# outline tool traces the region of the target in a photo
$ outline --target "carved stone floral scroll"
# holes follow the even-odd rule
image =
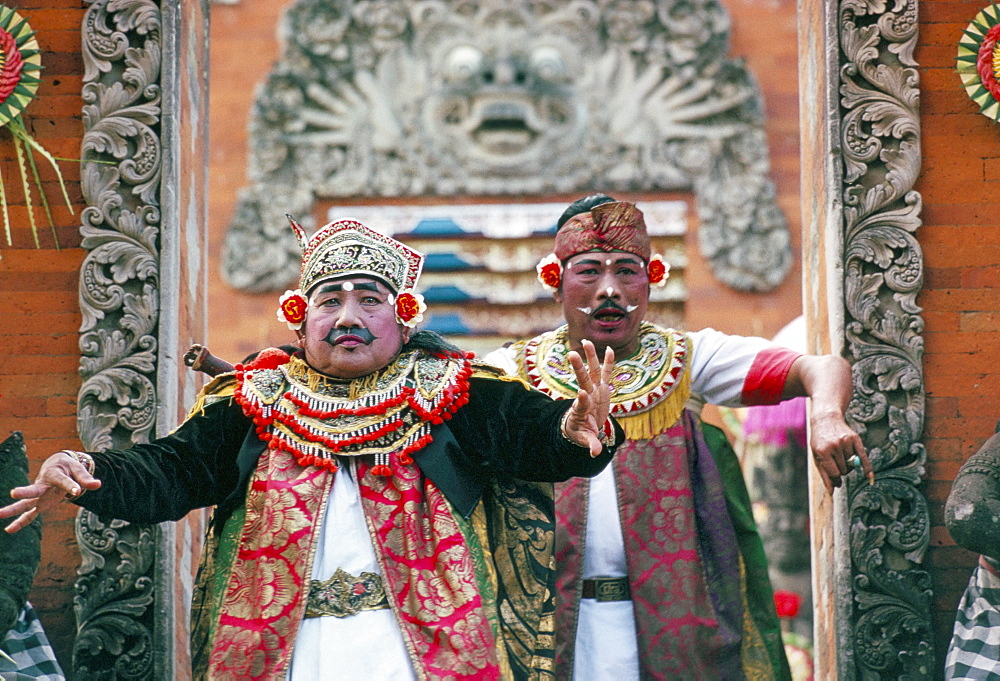
[[[91,0],[84,16],[82,54],[84,63],[81,185],[86,206],[82,213],[82,247],[89,251],[80,270],[81,348],[80,372],[83,382],[78,397],[78,425],[81,442],[88,451],[130,447],[171,431],[197,392],[196,379],[180,365],[180,349],[205,336],[204,298],[195,293],[205,288],[203,261],[207,163],[206,136],[207,0]],[[76,585],[75,608],[79,627],[73,657],[74,678],[174,679],[186,674],[188,598],[203,531],[201,514],[189,514],[180,533],[174,523],[146,526],[103,520],[83,510],[77,520],[77,539],[84,558]]]
[[[149,440],[155,424],[159,299],[158,253],[161,221],[159,204],[161,163],[161,14],[158,4],[150,0],[93,0],[86,11],[83,29],[84,87],[84,135],[81,185],[87,206],[82,215],[82,246],[89,251],[80,274],[80,305],[83,317],[80,340],[82,385],[78,398],[80,440],[88,451],[127,446]],[[77,524],[77,536],[83,557],[76,588],[75,606],[79,630],[72,657],[76,678],[152,678],[154,657],[153,568],[157,529],[115,521],[108,523],[83,510]]]
[[[860,476],[848,478],[848,520],[853,600],[850,631],[856,679],[927,679],[935,676],[930,610],[932,594],[929,575],[921,565],[930,540],[928,505],[919,487],[927,455],[921,440],[925,414],[922,362],[924,325],[916,299],[923,282],[923,259],[915,233],[920,224],[921,197],[913,188],[921,164],[918,77],[913,51],[917,41],[917,0],[841,0],[839,7],[841,142],[843,165],[843,260],[846,346],[853,363],[854,396],[849,409],[851,421],[861,433],[878,475],[873,487]]]
[[[775,203],[758,89],[743,63],[728,57],[729,17],[715,0],[546,0],[295,0],[287,11],[281,29],[284,53],[258,91],[250,122],[250,185],[244,188],[225,243],[224,274],[235,287],[255,291],[282,289],[297,276],[299,253],[283,215],[290,211],[311,228],[314,198],[383,196],[530,195],[563,192],[694,189],[702,250],[720,281],[741,290],[770,290],[783,281],[792,261],[786,220]]]

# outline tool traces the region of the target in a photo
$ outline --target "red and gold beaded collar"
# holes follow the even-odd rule
[[[403,352],[386,369],[354,380],[333,379],[313,370],[300,357],[292,357],[288,362],[272,368],[237,367],[236,400],[253,420],[259,437],[271,448],[289,451],[302,466],[321,466],[333,471],[337,470],[336,456],[375,456],[375,475],[391,476],[394,466],[412,464],[411,454],[431,442],[430,425],[443,422],[468,401],[469,376],[473,373],[470,361],[464,357],[433,356],[420,351]]]

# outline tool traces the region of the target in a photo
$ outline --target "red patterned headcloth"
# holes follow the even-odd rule
[[[635,254],[648,263],[651,253],[650,241],[646,229],[643,214],[632,202],[611,202],[596,206],[589,212],[576,215],[566,222],[556,235],[554,253],[561,262],[579,253],[596,250],[603,251],[622,251]]]

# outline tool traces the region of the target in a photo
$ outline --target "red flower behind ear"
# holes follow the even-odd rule
[[[669,275],[669,264],[665,262],[659,254],[654,254],[647,266],[647,272],[650,284],[654,286],[660,287],[664,286]]]
[[[299,289],[294,291],[288,290],[279,298],[279,307],[277,311],[277,317],[279,321],[286,323],[291,330],[299,330],[304,322],[308,307],[308,303]]]
[[[395,303],[396,317],[399,322],[405,326],[412,328],[423,320],[423,314],[426,310],[426,306],[421,295],[408,292],[402,292],[396,298]]]
[[[562,266],[557,256],[553,253],[548,256],[538,263],[536,267],[537,276],[543,287],[550,292],[554,292],[559,289],[561,282]]]

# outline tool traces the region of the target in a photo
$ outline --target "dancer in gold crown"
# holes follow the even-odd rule
[[[145,524],[178,519],[197,507],[215,506],[194,600],[192,649],[195,678],[226,679],[523,679],[552,675],[553,559],[553,481],[596,473],[605,467],[622,432],[608,417],[610,350],[601,364],[592,345],[585,344],[586,370],[579,356],[571,358],[581,390],[572,400],[556,401],[471,359],[433,334],[414,331],[424,307],[414,290],[424,256],[352,220],[327,224],[310,239],[292,222],[304,250],[299,289],[281,297],[279,318],[297,332],[303,351],[268,350],[209,383],[187,420],[170,436],[126,450],[56,453],[43,464],[35,483],[12,492],[18,501],[0,510],[0,517],[19,516],[7,529],[15,532],[64,497],[101,515]]]

